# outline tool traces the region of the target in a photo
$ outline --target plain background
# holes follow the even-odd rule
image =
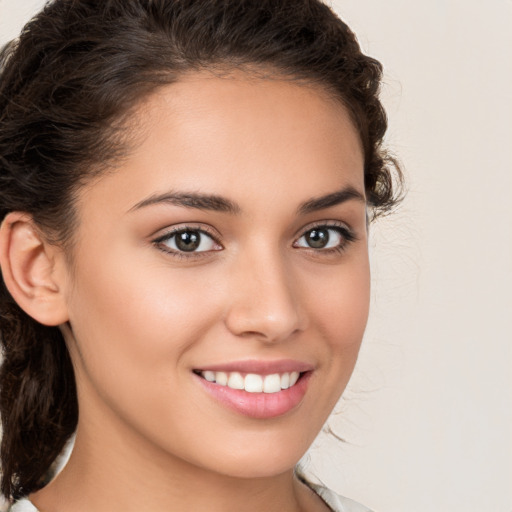
[[[432,0],[428,1],[380,0],[336,0],[332,5],[355,32],[364,50],[384,63],[386,75],[383,97],[391,121],[387,143],[402,161],[407,174],[408,197],[397,213],[372,225],[373,300],[371,318],[358,366],[346,394],[329,426],[345,443],[330,435],[322,435],[305,462],[307,469],[337,491],[362,502],[380,512],[512,512],[512,156],[512,0]],[[25,21],[44,3],[40,0],[0,0],[0,43],[16,36]]]

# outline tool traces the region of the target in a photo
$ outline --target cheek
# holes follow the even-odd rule
[[[368,318],[370,295],[370,276],[368,260],[366,253],[362,253],[349,264],[342,266],[335,272],[331,272],[325,279],[325,285],[315,294],[311,293],[308,300],[311,313],[316,322],[321,335],[331,351],[339,352],[348,355],[352,352],[354,361],[360,346]]]
[[[74,340],[70,345],[70,352],[75,365],[80,407],[83,415],[101,437],[109,421],[117,428],[124,425],[133,428],[145,438],[155,440],[157,445],[166,446],[171,452],[178,451],[179,445],[195,428],[201,431],[201,422],[197,420],[197,406],[190,388],[190,359],[204,335],[220,317],[217,291],[199,271],[192,273],[173,271],[167,266],[156,264],[137,265],[136,261],[119,263],[119,259],[113,258],[98,265],[93,262],[83,266],[78,273],[72,303],[71,323],[74,333]],[[169,438],[170,430],[178,441]],[[195,421],[183,421],[192,417]]]
[[[325,421],[345,389],[354,369],[368,319],[370,295],[370,275],[368,257],[365,251],[358,251],[346,264],[342,264],[334,271],[330,270],[329,275],[323,280],[324,286],[317,288],[318,292],[310,295],[310,306],[311,320],[316,327],[318,345],[317,349],[321,355],[318,376],[322,391],[316,399],[316,406],[318,410],[318,417]]]
[[[88,373],[96,375],[98,379],[106,377],[112,380],[134,381],[134,375],[157,371],[165,363],[175,365],[186,352],[202,335],[219,316],[217,301],[214,300],[215,290],[212,286],[206,286],[200,272],[192,273],[173,271],[158,263],[151,265],[112,257],[100,263],[82,260],[82,266],[77,273],[73,295],[70,299],[70,320],[82,362]]]

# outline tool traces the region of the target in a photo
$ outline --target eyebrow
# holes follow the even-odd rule
[[[313,198],[303,203],[299,206],[298,211],[299,214],[303,215],[320,210],[325,209],[341,204],[350,200],[356,200],[366,204],[366,199],[364,195],[353,187],[349,186],[330,194],[316,198]]]
[[[160,204],[169,204],[188,208],[221,212],[233,214],[239,214],[242,210],[237,204],[221,196],[197,193],[186,193],[170,192],[162,194],[153,195],[135,205],[129,211],[137,210],[151,205]]]
[[[137,210],[151,205],[162,204],[167,204],[179,206],[187,208],[227,213],[236,215],[242,212],[241,207],[236,203],[224,197],[216,195],[190,192],[170,192],[166,193],[153,195],[141,201],[131,208],[129,211]],[[299,205],[297,210],[298,214],[303,215],[338,205],[350,200],[355,200],[366,203],[365,196],[354,188],[350,186],[339,191],[315,198],[310,199]]]

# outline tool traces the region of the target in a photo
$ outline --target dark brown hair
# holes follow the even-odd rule
[[[201,70],[261,70],[276,76],[323,86],[347,107],[359,132],[364,153],[366,194],[374,216],[391,209],[397,200],[393,174],[400,184],[400,171],[381,146],[388,122],[378,97],[382,66],[375,60],[362,54],[353,32],[325,5],[317,0],[53,0],[24,29],[19,39],[6,46],[0,55],[0,221],[11,211],[27,211],[52,242],[71,246],[74,219],[73,200],[75,192],[92,175],[103,171],[126,152],[126,122],[131,108],[157,87],[177,81],[186,72]],[[3,428],[1,455],[3,477],[0,491],[14,500],[43,486],[48,469],[77,426],[78,410],[73,368],[59,328],[39,325],[17,306],[1,280],[0,287],[0,339],[3,350],[3,362],[0,374],[0,410]]]

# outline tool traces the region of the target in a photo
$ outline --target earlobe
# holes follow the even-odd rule
[[[0,228],[0,266],[5,285],[18,305],[29,315],[42,324],[52,326],[60,325],[68,320],[66,303],[56,266],[60,263],[56,261],[57,248],[47,243],[40,234],[31,216],[22,212],[11,212],[5,218]]]

